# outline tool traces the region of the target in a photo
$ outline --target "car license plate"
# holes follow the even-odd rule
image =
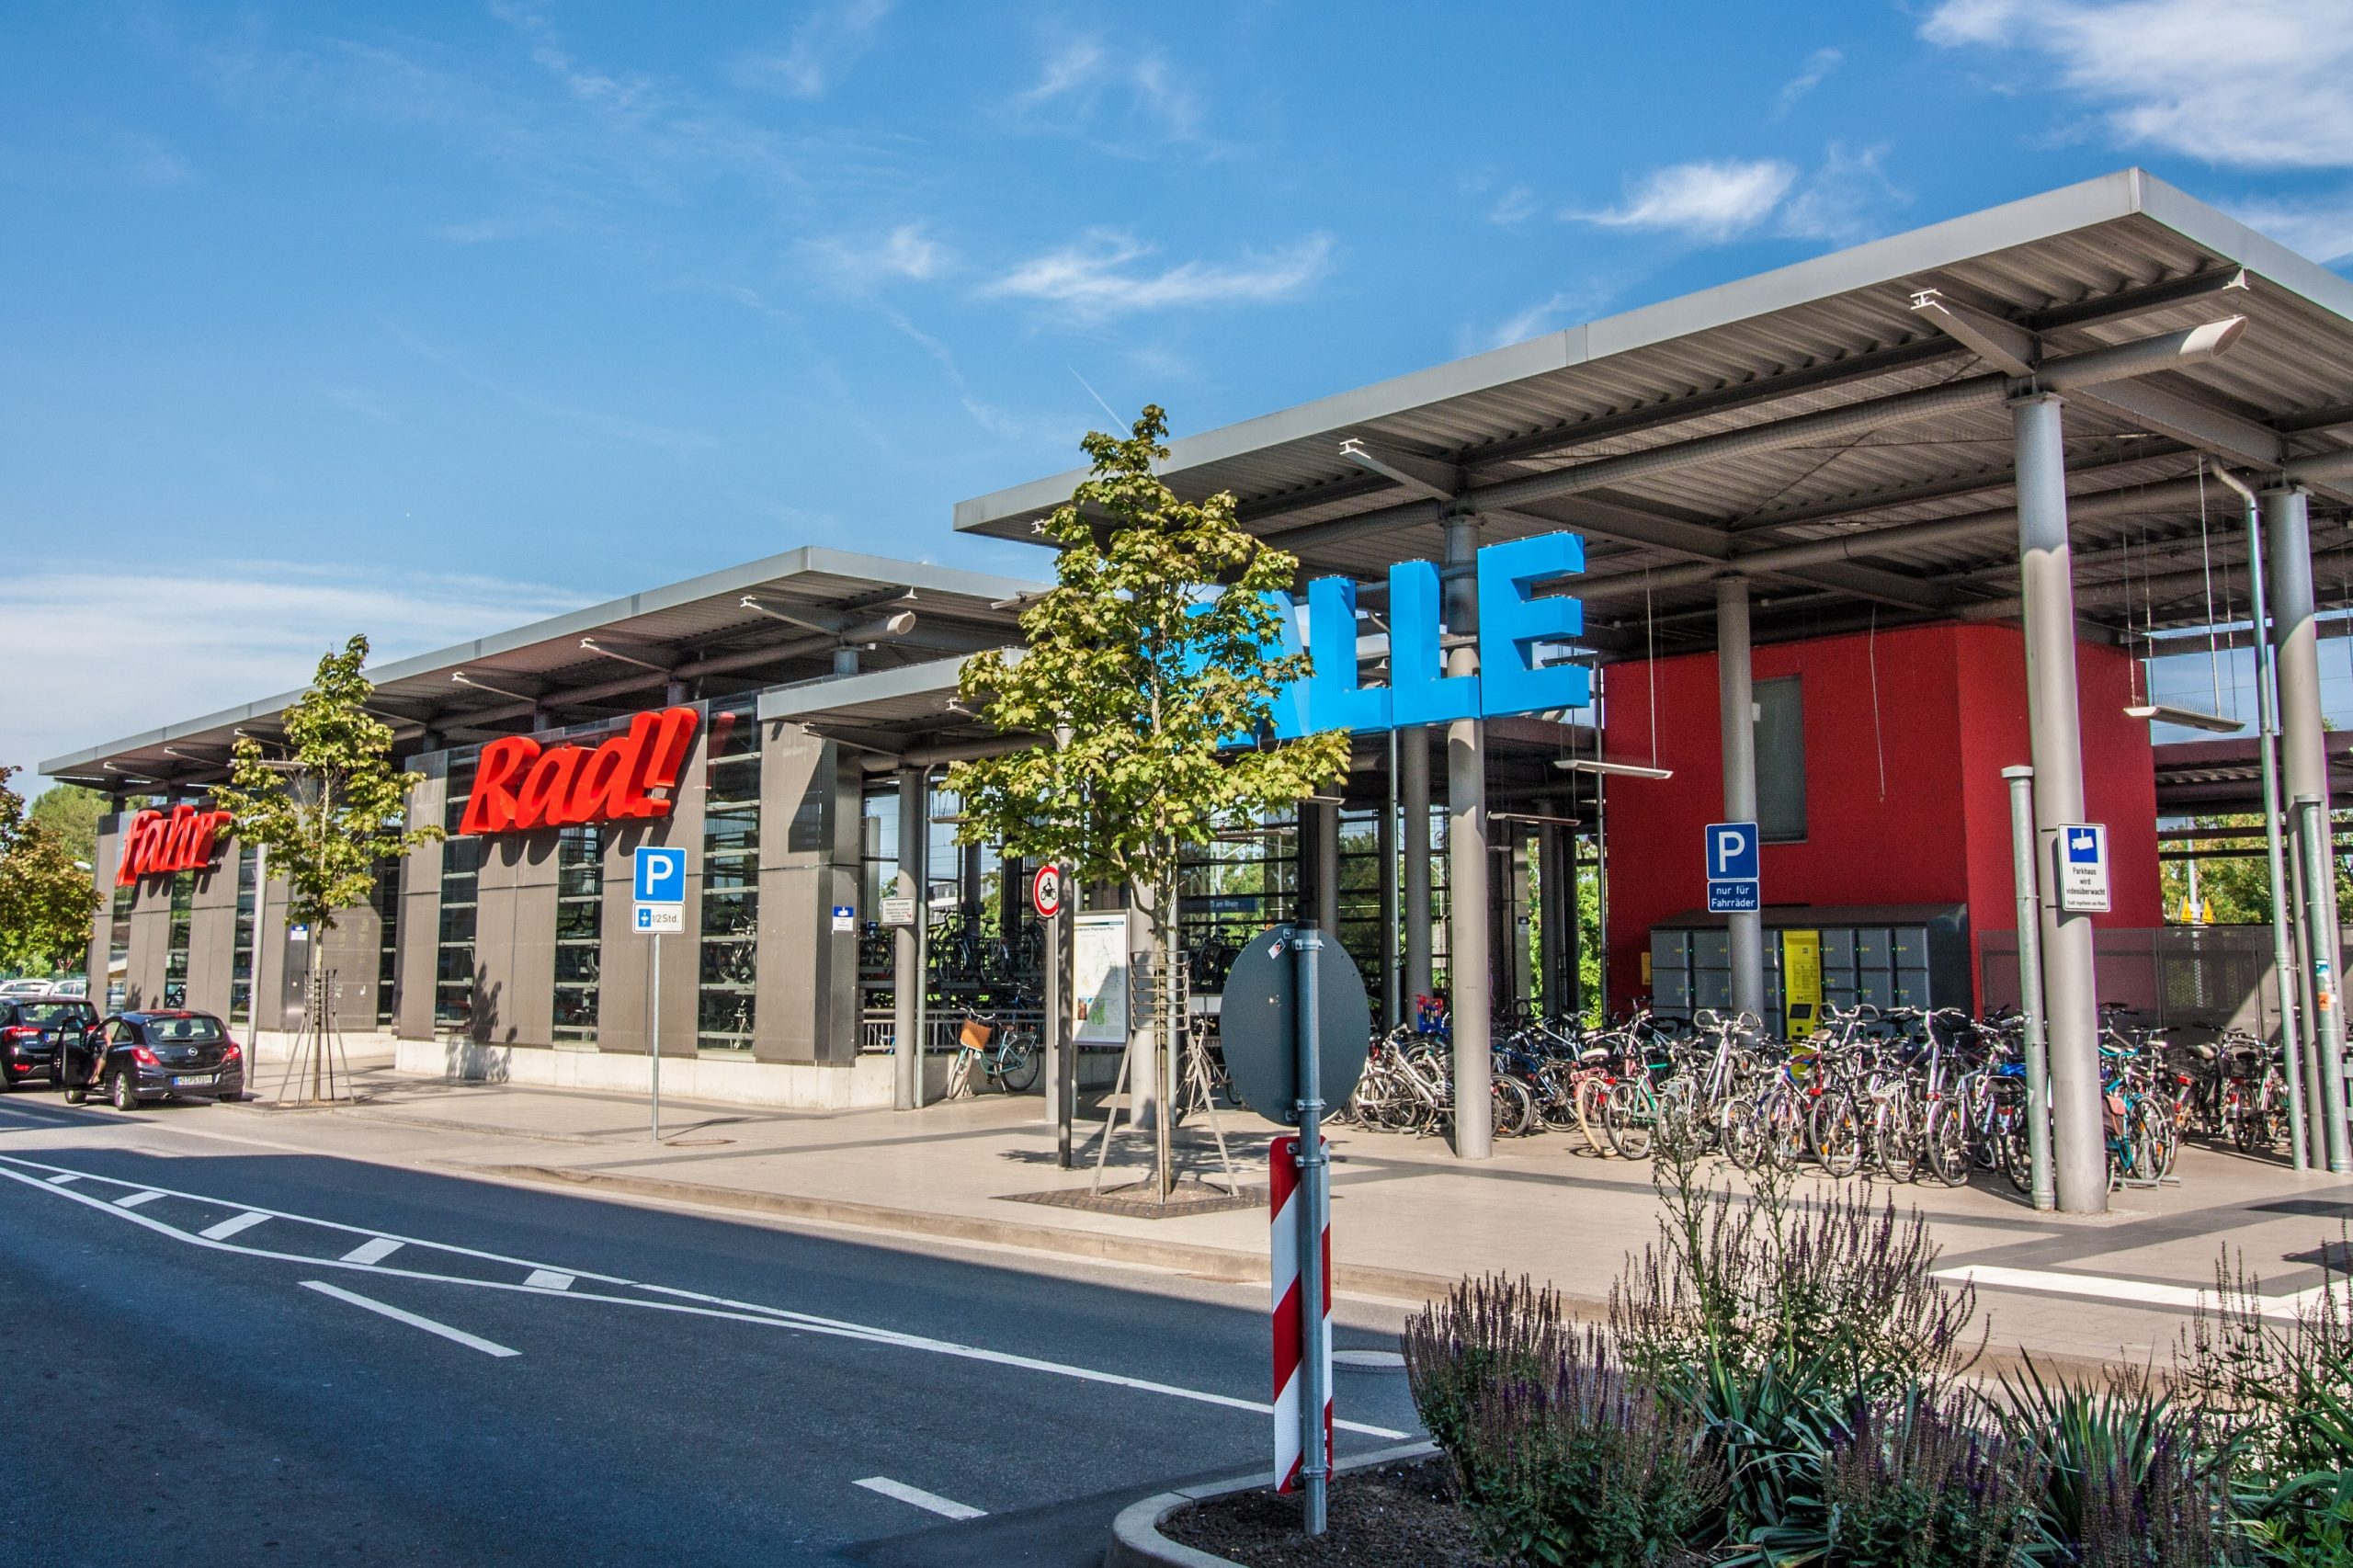
[[[201,1074],[176,1075],[170,1080],[175,1087],[202,1085],[210,1085],[215,1082],[215,1074]]]

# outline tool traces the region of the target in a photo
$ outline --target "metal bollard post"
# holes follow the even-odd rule
[[[2018,765],[2002,770],[2010,789],[2021,1001],[2025,1016],[2024,1046],[2027,1075],[2030,1187],[2034,1209],[2048,1211],[2056,1208],[2055,1180],[2052,1164],[2048,1062],[2041,983],[2035,826],[2032,800],[2033,767]]]
[[[1307,920],[1296,926],[1295,939],[1301,1002],[1296,1040],[1300,1120],[1300,1268],[1302,1347],[1302,1475],[1305,1535],[1315,1537],[1325,1533],[1329,1463],[1324,1433],[1324,1413],[1331,1398],[1323,1247],[1328,1206],[1328,1165],[1321,1135],[1319,959],[1324,938],[1313,920]]]

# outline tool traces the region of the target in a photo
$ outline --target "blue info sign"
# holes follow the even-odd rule
[[[1753,912],[1761,908],[1759,839],[1755,822],[1711,824],[1703,831],[1709,913]]]
[[[635,849],[632,858],[632,926],[637,932],[654,936],[683,932],[683,904],[686,888],[686,852],[681,848],[645,846]]]

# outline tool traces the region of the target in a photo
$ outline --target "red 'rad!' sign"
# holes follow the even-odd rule
[[[602,821],[667,817],[699,719],[693,707],[677,707],[633,717],[628,729],[592,749],[570,743],[545,749],[530,736],[506,736],[483,745],[460,834],[478,835],[579,824]]]

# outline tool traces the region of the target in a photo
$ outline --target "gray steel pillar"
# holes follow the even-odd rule
[[[2279,779],[2279,722],[2266,583],[2266,554],[2258,499],[2225,470],[2217,473],[2246,497],[2246,543],[2252,622],[2256,639],[2254,660],[2258,714],[2258,740],[2274,970],[2283,1074],[2288,1093],[2292,1168],[2302,1171],[2310,1165],[2307,1077],[2299,1026],[2299,990],[2290,925],[2290,902],[2283,848]]]
[[[1391,756],[1386,780],[1386,796],[1376,835],[1376,854],[1378,864],[1379,918],[1381,933],[1379,947],[1382,1002],[1381,1028],[1393,1030],[1403,1020],[1399,941],[1400,911],[1398,817],[1395,735],[1389,736]]]
[[[2317,1053],[2317,1075],[2307,1077],[2307,1088],[2317,1089],[2316,1139],[2309,1151],[2315,1163],[2325,1155],[2333,1173],[2348,1169],[2339,1049],[2344,1036],[2336,974],[2341,947],[2336,905],[2331,803],[2320,692],[2307,494],[2289,486],[2262,493],[2269,583],[2270,638],[2278,690],[2282,797],[2290,801],[2313,801],[2320,831],[2315,838],[2295,822],[2303,947],[2300,990],[2305,1001],[2311,1051]]]
[[[1447,726],[1449,893],[1449,973],[1454,1071],[1455,1152],[1459,1157],[1476,1160],[1490,1157],[1492,1134],[1489,883],[1483,722],[1471,719],[1450,721]],[[1454,645],[1447,653],[1448,675],[1474,675],[1478,672],[1476,584],[1472,573],[1479,529],[1475,517],[1452,517],[1446,524],[1445,627]]]
[[[1755,823],[1757,815],[1748,583],[1745,577],[1728,576],[1716,582],[1719,692],[1723,777],[1723,821]],[[1736,1011],[1765,1017],[1764,950],[1760,910],[1728,915],[1732,1007]]]
[[[832,653],[831,664],[831,675],[839,677],[859,674],[860,663],[859,650],[856,646],[845,645],[835,648]]]
[[[1430,875],[1431,864],[1429,737],[1427,726],[1415,725],[1397,731],[1401,821],[1402,889],[1404,936],[1403,1006],[1410,1017],[1416,997],[1430,994],[1433,988],[1432,941],[1435,924]]]
[[[1314,891],[1313,915],[1332,941],[1337,941],[1340,881],[1339,857],[1340,807],[1334,803],[1317,802],[1313,805],[1313,816]]]
[[[1569,955],[1573,949],[1574,903],[1569,882],[1574,846],[1569,829],[1552,823],[1537,825],[1537,887],[1540,968],[1539,983],[1544,1015],[1554,1018],[1570,1014]],[[1553,809],[1550,801],[1540,802],[1539,811],[1550,814]]]
[[[2322,1141],[2331,1172],[2341,1173],[2353,1166],[2348,1161],[2343,1061],[2346,1034],[2334,966],[2327,960],[2336,944],[2325,943],[2313,960],[2312,1011],[2318,1051]],[[2334,860],[2330,843],[2330,816],[2324,798],[2299,794],[2293,807],[2306,875],[2304,895],[2308,929],[2324,934],[2333,929]]]
[[[922,1065],[920,997],[924,983],[921,936],[925,920],[928,809],[926,770],[908,767],[898,772],[898,862],[901,892],[913,888],[915,899],[915,925],[894,929],[892,975],[895,1109],[913,1109],[920,1106]]]
[[[2062,425],[2062,398],[2043,392],[2012,402],[2034,811],[2037,831],[2045,1017],[2053,1108],[2054,1177],[2061,1211],[2105,1213],[2109,1193],[2098,1055],[2099,1027],[2091,916],[2058,908],[2058,834],[2064,825],[2083,822],[2085,811],[2075,653],[2075,634]]]

